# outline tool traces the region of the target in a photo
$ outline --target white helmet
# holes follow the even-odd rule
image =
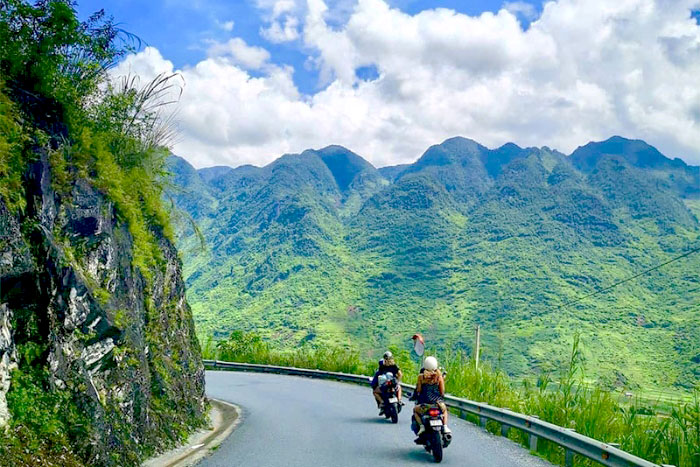
[[[432,371],[433,371],[437,370],[438,366],[438,362],[436,358],[432,356],[429,356],[425,358],[423,366],[425,370]]]
[[[389,360],[393,359],[393,355],[391,351],[387,350],[383,355],[383,357],[385,360]]]

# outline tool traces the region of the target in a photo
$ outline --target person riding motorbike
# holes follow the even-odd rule
[[[384,411],[381,393],[381,388],[379,387],[378,380],[379,375],[385,374],[388,372],[392,373],[398,382],[400,382],[403,373],[395,362],[393,355],[391,351],[386,351],[383,356],[382,360],[379,361],[378,370],[376,371],[372,380],[371,386],[373,390],[373,394],[379,410],[380,410],[379,415],[383,415]],[[402,389],[399,383],[397,388],[397,396],[399,404],[403,405],[402,399]]]
[[[447,430],[447,425],[448,411],[444,402],[445,388],[445,383],[442,373],[438,367],[438,362],[435,357],[429,356],[424,361],[423,368],[418,377],[415,391],[416,395],[416,405],[414,408],[414,418],[418,427],[417,436],[420,437],[425,431],[421,416],[429,409],[431,405],[438,405],[442,412],[443,424]]]

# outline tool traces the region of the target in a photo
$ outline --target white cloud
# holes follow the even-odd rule
[[[268,26],[259,28],[261,36],[274,43],[290,42],[299,38],[299,21],[295,14],[302,7],[296,0],[257,0],[257,4],[260,9],[267,11],[266,18]]]
[[[331,14],[322,0],[308,0],[305,6],[293,1],[258,0],[271,21],[297,20],[294,26],[327,87],[311,96],[300,95],[292,81],[293,69],[270,64],[268,52],[237,39],[213,46],[209,58],[181,71],[187,84],[180,106],[181,141],[174,150],[199,166],[219,164],[267,163],[284,153],[332,144],[344,144],[379,166],[415,160],[429,145],[460,134],[494,147],[510,140],[525,146],[545,145],[569,152],[579,145],[616,134],[648,140],[668,155],[700,164],[700,26],[690,18],[690,8],[698,5],[698,0],[559,0],[546,3],[540,16],[525,32],[511,9],[472,17],[446,9],[427,10],[413,16],[391,8],[382,0],[358,0],[345,24],[329,26]],[[148,73],[173,66],[155,50],[150,48],[119,65]],[[374,65],[380,76],[373,81],[361,81],[355,76],[356,68]],[[261,76],[253,77],[246,69],[258,70]],[[278,37],[285,40],[283,22]]]
[[[508,1],[504,3],[503,8],[512,13],[516,15],[520,15],[524,18],[529,21],[533,21],[537,18],[538,14],[536,7],[532,4],[524,1]]]
[[[217,20],[216,23],[219,28],[225,31],[230,32],[233,30],[235,22],[231,20],[229,21],[221,22]]]
[[[261,28],[260,33],[263,37],[271,42],[276,43],[290,42],[298,39],[300,35],[298,30],[299,22],[296,17],[289,15],[284,18],[284,25],[281,21],[277,20],[272,21],[270,25],[266,28]]]
[[[128,56],[127,59],[118,64],[110,73],[114,76],[125,76],[135,74],[139,75],[142,81],[147,81],[152,79],[159,74],[163,72],[172,72],[174,66],[172,62],[163,58],[159,51],[156,48],[148,46],[141,52],[137,54]]]
[[[261,47],[249,46],[242,38],[233,38],[228,41],[223,43],[219,42],[212,42],[207,52],[210,58],[223,57],[231,59],[234,63],[242,66],[247,69],[256,70],[261,68],[270,60],[270,55],[268,51]]]

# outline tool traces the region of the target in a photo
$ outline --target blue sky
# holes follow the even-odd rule
[[[161,73],[179,73],[185,86],[176,110],[180,137],[172,150],[197,166],[254,164],[263,166],[281,155],[334,144],[345,145],[379,167],[415,161],[429,146],[454,136],[465,136],[493,148],[511,141],[522,146],[547,146],[570,154],[577,146],[618,135],[647,141],[667,155],[700,165],[700,0],[479,0],[469,1],[447,0],[118,0],[108,3],[84,0],[77,7],[82,19],[103,6],[124,29],[140,37],[145,44],[141,52],[127,57],[113,72],[114,76],[138,73],[145,81]]]
[[[94,0],[78,0],[78,13],[83,20],[94,12],[104,8],[127,31],[136,35],[143,40],[144,44],[154,46],[178,68],[195,64],[206,57],[207,41],[224,41],[231,37],[241,37],[250,45],[263,47],[269,51],[273,63],[290,65],[294,67],[294,82],[302,93],[312,94],[324,86],[318,79],[318,70],[305,65],[307,58],[314,51],[303,48],[298,42],[274,44],[262,37],[259,30],[266,25],[263,19],[264,15],[256,0],[147,0],[120,0],[109,2]],[[415,14],[426,9],[447,8],[470,15],[478,15],[486,11],[496,12],[506,4],[501,0],[393,0],[389,4],[409,14]],[[344,19],[348,14],[347,5],[338,5],[338,19]],[[522,1],[532,5],[537,10],[541,9],[541,1]],[[228,31],[224,27],[229,20],[234,22],[233,30]],[[529,20],[521,15],[520,20],[527,24]]]

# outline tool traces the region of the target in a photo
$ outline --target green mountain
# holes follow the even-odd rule
[[[511,143],[492,150],[466,138],[453,138],[429,148],[414,164],[376,169],[359,156],[339,146],[284,156],[266,167],[213,168],[196,171],[182,159],[173,156],[170,167],[182,189],[175,195],[176,203],[191,214],[206,237],[207,249],[199,248],[191,230],[180,235],[188,293],[200,335],[224,336],[233,329],[256,329],[276,343],[295,346],[307,341],[355,346],[370,356],[390,344],[406,347],[413,332],[422,332],[433,348],[472,351],[475,324],[482,325],[483,357],[516,376],[557,369],[567,353],[574,333],[580,332],[584,343],[588,378],[619,386],[693,386],[700,376],[699,254],[689,256],[598,295],[567,305],[566,304],[699,246],[700,170],[677,159],[671,160],[644,142],[615,137],[606,141],[587,144],[568,156],[548,148],[521,148]]]

